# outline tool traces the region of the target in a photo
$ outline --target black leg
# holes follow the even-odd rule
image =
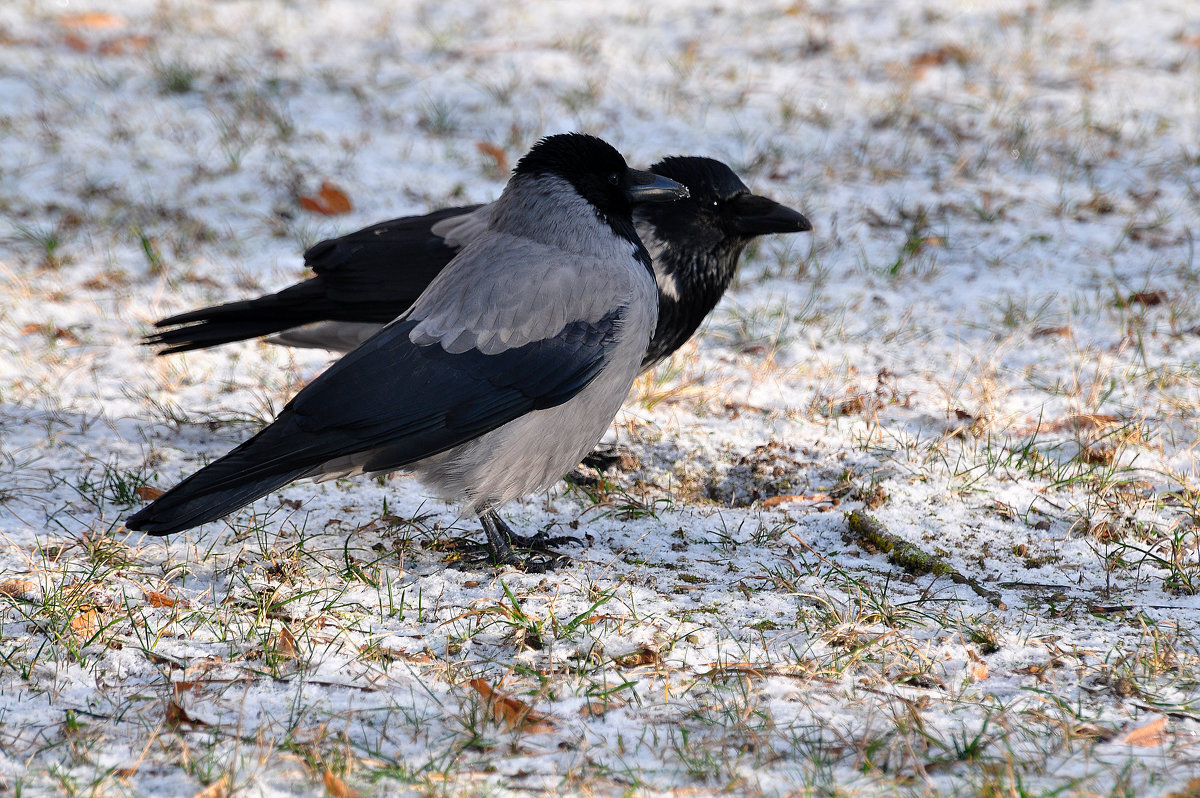
[[[546,546],[568,542],[578,542],[578,539],[565,536],[550,537],[542,533],[529,537],[517,535],[494,510],[488,509],[479,514],[479,518],[487,539],[486,548],[491,560],[496,564],[513,565],[528,572],[543,572],[568,564],[571,558]]]

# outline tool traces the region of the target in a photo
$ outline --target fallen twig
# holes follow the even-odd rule
[[[925,551],[888,531],[886,527],[870,514],[855,510],[845,513],[849,528],[857,540],[875,550],[886,553],[890,562],[913,574],[929,573],[950,578],[954,583],[968,586],[977,594],[998,609],[1007,609],[999,593],[986,589],[975,580],[960,573],[945,561]]]

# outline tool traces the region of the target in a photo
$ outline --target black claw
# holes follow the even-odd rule
[[[571,562],[571,557],[546,547],[566,543],[581,543],[579,539],[568,536],[549,536],[544,532],[529,537],[518,535],[492,510],[486,510],[478,516],[488,541],[472,552],[464,554],[459,562],[470,565],[480,565],[486,562],[496,565],[509,565],[531,573],[540,573],[567,565]]]

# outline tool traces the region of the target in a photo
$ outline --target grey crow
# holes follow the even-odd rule
[[[685,198],[688,190],[671,180],[629,168],[613,147],[589,135],[565,134],[544,138],[522,158],[480,232],[433,279],[408,310],[301,390],[267,427],[223,457],[195,473],[126,520],[127,528],[165,535],[215,520],[294,480],[410,470],[439,495],[460,502],[481,519],[491,556],[498,562],[523,563],[512,547],[530,544],[513,533],[495,512],[503,503],[552,484],[577,463],[605,432],[637,375],[657,320],[657,298],[650,258],[633,227],[631,204]],[[556,562],[531,558],[527,564],[537,569]]]
[[[158,332],[146,337],[147,344],[161,345],[160,354],[186,351],[273,333],[272,343],[349,351],[405,310],[462,246],[485,229],[492,205],[447,208],[422,216],[399,218],[316,244],[303,254],[316,276],[274,294],[189,312],[157,321]],[[643,369],[652,367],[683,345],[721,298],[735,274],[742,251],[751,240],[763,234],[811,231],[811,224],[802,214],[752,192],[725,163],[704,157],[669,157],[650,167],[653,172],[675,180],[690,189],[691,199],[665,204],[639,204],[633,209],[637,230],[652,257],[659,289],[660,316],[655,334],[643,360]]]

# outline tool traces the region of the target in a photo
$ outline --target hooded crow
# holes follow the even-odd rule
[[[563,134],[542,139],[519,162],[485,226],[434,278],[406,312],[329,368],[295,396],[270,425],[220,459],[193,474],[125,521],[129,528],[163,536],[215,520],[294,480],[411,470],[436,494],[460,502],[480,518],[493,559],[540,569],[557,561],[520,558],[511,547],[527,545],[496,515],[497,506],[552,484],[578,462],[606,431],[638,373],[657,320],[657,297],[650,257],[635,232],[631,204],[685,198],[688,191],[675,181],[629,168],[616,150],[601,140],[580,134]]]
[[[493,205],[447,208],[429,214],[392,220],[314,245],[303,256],[316,276],[274,294],[189,312],[157,321],[158,332],[148,336],[144,343],[163,346],[159,354],[181,352],[269,334],[273,343],[349,351],[408,308],[458,250],[484,231]],[[726,164],[708,157],[667,157],[650,168],[655,173],[673,179],[691,190],[691,198],[678,202],[637,204],[633,211],[638,233],[651,255],[659,290],[660,315],[657,328],[643,360],[643,370],[658,364],[689,339],[732,282],[744,246],[761,234],[811,231],[811,222],[800,213],[752,192]]]

